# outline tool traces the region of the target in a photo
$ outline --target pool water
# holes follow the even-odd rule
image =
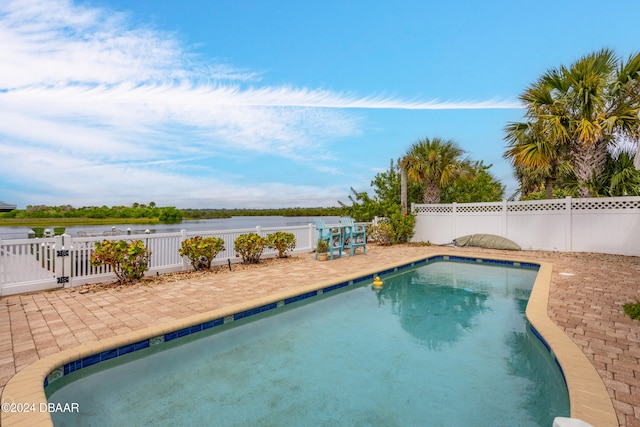
[[[524,312],[537,270],[466,263],[436,262],[385,278],[382,290],[377,291],[369,284],[294,307],[250,321],[238,321],[218,332],[198,339],[190,337],[174,341],[70,374],[47,388],[49,403],[78,403],[79,414],[53,413],[55,426],[190,425],[241,426],[551,426],[554,416],[569,416],[568,394],[560,372],[545,348],[529,329]]]

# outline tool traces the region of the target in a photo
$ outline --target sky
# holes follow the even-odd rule
[[[260,208],[337,206],[339,201],[347,202],[352,189],[372,193],[371,181],[419,140],[436,137],[455,141],[471,159],[493,165],[489,172],[506,186],[505,198],[518,188],[509,163],[505,158],[504,126],[524,118],[518,96],[550,68],[568,65],[582,56],[609,47],[623,59],[640,50],[637,27],[640,2],[577,0],[436,0],[337,0],[311,1],[273,0],[1,0],[0,9],[0,200],[23,209],[28,205],[115,206],[154,202],[159,206],[183,208]]]

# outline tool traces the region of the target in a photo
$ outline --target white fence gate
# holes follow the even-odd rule
[[[412,212],[416,214],[416,226],[413,241],[429,241],[436,244],[450,244],[455,238],[471,234],[493,234],[505,237],[519,244],[523,249],[568,252],[593,252],[640,256],[640,197],[592,198],[576,199],[569,198],[535,201],[456,204],[412,204]]]
[[[183,240],[197,235],[204,237],[214,236],[224,239],[224,250],[217,255],[211,265],[224,265],[243,261],[234,250],[234,240],[242,234],[253,232],[262,236],[279,231],[294,233],[296,240],[296,246],[292,253],[312,252],[315,248],[317,239],[316,227],[311,225],[302,226],[242,229],[217,231],[202,231],[131,235],[84,237],[73,237],[66,235],[47,238],[0,240],[0,296],[64,287],[70,287],[105,281],[115,280],[115,275],[108,266],[96,267],[90,266],[91,253],[96,243],[105,239],[116,240],[142,240],[151,253],[148,275],[151,274],[191,270],[191,265],[187,258],[180,257],[178,250]],[[278,251],[274,249],[265,249],[262,258],[276,257]]]

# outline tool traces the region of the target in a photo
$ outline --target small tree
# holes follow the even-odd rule
[[[460,157],[465,153],[454,141],[437,138],[426,138],[418,141],[411,146],[400,162],[401,167],[406,170],[407,177],[415,181],[424,183],[423,203],[440,203],[442,190],[444,186],[451,184],[454,180],[461,178],[471,178],[471,172],[468,161]]]
[[[292,251],[296,246],[296,239],[294,234],[289,232],[284,232],[281,231],[266,235],[267,245],[270,249],[278,249],[278,258],[287,258],[287,251]]]
[[[245,264],[259,263],[263,251],[267,244],[267,239],[255,233],[248,233],[239,235],[234,242],[234,250],[241,255]]]
[[[148,269],[148,265],[151,253],[141,240],[128,242],[124,240],[114,241],[105,239],[103,242],[96,242],[94,250],[91,255],[91,266],[98,266],[109,265],[117,277],[120,284],[124,284],[136,281],[142,278]]]
[[[209,269],[213,260],[220,251],[224,250],[224,243],[223,239],[216,237],[210,237],[204,238],[200,236],[195,236],[183,241],[179,250],[180,255],[188,257],[195,271],[196,270],[200,270]]]

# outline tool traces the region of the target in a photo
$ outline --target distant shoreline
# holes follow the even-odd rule
[[[262,228],[284,227],[308,225],[318,216],[296,216],[271,215],[267,216],[235,216],[227,218],[195,219],[185,219],[176,223],[161,222],[156,218],[138,218],[134,219],[118,218],[51,218],[0,220],[0,240],[23,239],[28,238],[30,232],[36,232],[35,228],[42,228],[41,232],[47,229],[55,232],[54,228],[60,227],[65,229],[64,233],[75,237],[81,231],[90,235],[103,235],[116,229],[123,235],[133,234],[152,233],[173,233],[185,230],[190,232],[219,230],[242,229],[255,229],[258,225]],[[322,216],[330,222],[337,222],[340,216]]]
[[[13,218],[11,219],[0,219],[0,226],[33,227],[71,226],[86,225],[101,225],[124,224],[156,224],[160,223],[159,218]]]

